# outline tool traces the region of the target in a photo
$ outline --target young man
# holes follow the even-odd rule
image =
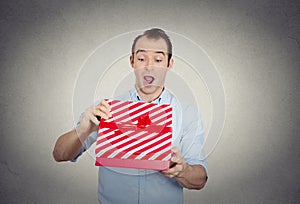
[[[172,153],[171,161],[177,164],[168,170],[159,172],[147,170],[103,167],[99,167],[98,196],[100,204],[113,203],[128,203],[132,204],[137,203],[183,203],[183,187],[190,189],[202,189],[206,183],[207,177],[207,168],[206,161],[199,158],[202,151],[203,139],[203,128],[201,119],[196,109],[179,101],[169,92],[164,87],[166,72],[172,68],[174,61],[172,57],[172,45],[169,38],[163,30],[155,28],[146,31],[135,39],[132,46],[132,54],[130,57],[130,63],[135,72],[136,80],[135,88],[121,96],[116,98],[120,100],[141,101],[160,104],[164,103],[171,104],[173,109],[172,124],[173,124]],[[97,118],[101,117],[105,119],[111,117],[109,104],[103,99],[98,105],[92,106],[85,110],[77,127],[69,132],[59,137],[54,148],[53,154],[55,161],[74,161],[96,141],[99,122]]]

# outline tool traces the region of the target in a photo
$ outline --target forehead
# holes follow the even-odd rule
[[[164,39],[161,38],[157,39],[150,39],[145,36],[144,36],[139,39],[138,40],[136,43],[134,52],[136,52],[138,50],[148,50],[159,51],[168,52],[167,45],[167,44]]]

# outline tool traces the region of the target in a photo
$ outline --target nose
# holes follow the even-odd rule
[[[153,66],[151,64],[147,64],[145,67],[145,70],[148,71],[152,71],[153,70]]]
[[[146,67],[148,67],[148,68],[152,66],[153,66],[153,59],[149,58],[146,63]]]

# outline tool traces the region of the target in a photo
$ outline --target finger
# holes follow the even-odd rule
[[[97,105],[95,109],[99,110],[103,112],[109,117],[111,117],[110,108],[109,104],[105,101],[103,101],[103,102],[98,105]]]
[[[172,147],[171,151],[173,155],[181,155],[179,148],[176,146],[174,147]]]
[[[178,156],[172,156],[171,159],[172,162],[176,163],[176,165],[172,167],[178,166],[179,165],[183,163],[183,158]]]
[[[100,121],[97,119],[95,115],[91,114],[89,114],[90,121],[93,121],[91,122],[95,124],[95,125],[99,126]]]
[[[94,115],[102,117],[106,119],[110,117],[111,115],[109,111],[106,107],[102,105],[99,105],[95,107],[93,111],[93,113]]]
[[[109,107],[110,106],[108,102],[106,101],[108,100],[102,100],[101,103],[102,104],[106,106],[107,107]]]
[[[167,172],[167,173],[171,174],[175,174],[180,171],[182,170],[182,165],[178,165],[174,166],[174,167],[169,169]]]
[[[111,114],[109,109],[104,106],[100,106],[99,109],[103,112],[109,117],[111,117]]]
[[[172,178],[176,177],[179,173],[180,172],[176,172],[172,173],[163,173],[166,177],[171,178]]]
[[[161,172],[168,175],[178,175],[183,168],[182,169],[182,165],[177,165],[167,170]]]
[[[167,171],[162,171],[161,173],[165,176],[169,178],[172,178],[174,176],[172,174],[165,172]]]
[[[176,147],[174,148],[172,148],[172,154],[171,161],[176,163],[181,164],[183,162],[183,158],[178,148]]]
[[[106,100],[102,100],[100,104],[105,107],[108,111],[111,111],[111,107],[110,106]]]
[[[96,116],[98,116],[102,118],[107,119],[109,118],[109,113],[105,112],[105,111],[104,107],[102,111],[102,109],[101,106],[100,108],[94,109],[93,114]]]
[[[100,121],[95,117],[93,117],[95,116],[91,117],[91,121],[96,125],[99,126]]]
[[[107,113],[97,110],[97,112],[98,113],[94,114],[104,119],[108,119],[110,117]]]
[[[169,178],[174,178],[176,176],[172,174],[170,174],[165,175]]]

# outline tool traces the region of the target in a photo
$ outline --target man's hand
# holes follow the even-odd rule
[[[178,147],[174,147],[173,149],[172,147],[172,153],[171,162],[174,162],[174,165],[169,169],[165,171],[162,171],[162,173],[166,176],[170,178],[179,177],[181,176],[184,171],[187,167],[187,164],[184,159]]]
[[[101,117],[106,119],[111,117],[109,104],[104,99],[98,105],[89,107],[84,113],[79,125],[74,129],[60,136],[57,141],[54,148],[53,152],[53,156],[55,160],[59,162],[64,161],[68,161],[72,159],[79,154],[80,150],[81,150],[82,144],[86,139],[90,133],[97,130],[100,122],[96,117]]]
[[[90,108],[86,109],[81,120],[79,125],[76,129],[79,136],[83,136],[83,135],[87,136],[92,132],[97,130],[100,122],[101,121],[97,119],[100,118],[109,119],[107,118],[111,117],[110,110],[110,105],[104,100],[102,100],[98,105],[89,107]]]
[[[201,165],[191,165],[187,164],[182,155],[178,147],[174,147],[173,149],[172,147],[172,154],[171,161],[174,162],[174,166],[173,164],[170,169],[160,172],[162,173],[166,176],[170,178],[176,178],[177,181],[184,187],[190,189],[195,189],[199,190],[203,188],[206,184],[207,176],[205,168]]]

